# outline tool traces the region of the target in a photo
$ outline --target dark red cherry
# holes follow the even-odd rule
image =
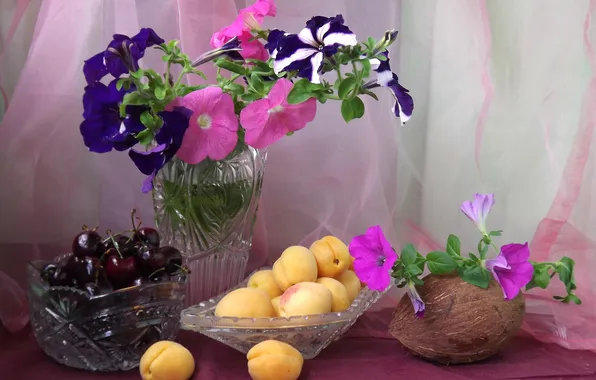
[[[142,247],[138,252],[136,256],[136,261],[142,276],[146,278],[151,274],[165,267],[166,265],[166,258],[159,248],[155,247]]]
[[[148,227],[144,227],[137,230],[134,236],[135,240],[144,244],[155,247],[159,247],[160,243],[160,237],[157,231],[153,228]]]
[[[137,247],[133,238],[123,235],[120,235],[113,237],[116,242],[118,250],[123,257],[131,257],[135,255]],[[116,250],[114,242],[110,239],[106,244],[106,250]]]
[[[160,247],[160,251],[165,256],[166,262],[165,268],[167,273],[171,275],[179,271],[182,267],[182,257],[181,252],[177,249],[173,247],[169,246]]]
[[[101,237],[97,232],[90,230],[86,230],[81,232],[77,235],[73,241],[72,246],[72,253],[77,256],[82,257],[86,256],[90,256],[100,258],[105,251],[105,247],[102,241]]]
[[[69,274],[64,268],[58,265],[54,264],[48,264],[41,270],[41,277],[47,282],[49,286],[64,286],[73,287],[77,286],[76,280],[72,277]]]
[[[132,285],[134,280],[138,277],[138,272],[136,263],[134,257],[121,257],[116,253],[110,253],[105,266],[105,272],[109,281],[114,287],[116,289],[127,287]]]
[[[96,282],[97,276],[97,271],[99,258],[87,256],[85,257],[74,256],[73,254],[66,263],[65,268],[69,275],[76,280],[78,284],[83,285]]]

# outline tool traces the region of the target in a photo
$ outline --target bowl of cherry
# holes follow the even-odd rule
[[[115,234],[108,231],[106,237],[84,226],[82,231],[75,236],[72,245],[72,253],[60,256],[52,261],[35,261],[29,263],[28,268],[30,318],[34,334],[42,350],[57,362],[68,366],[91,371],[124,371],[137,367],[141,357],[148,347],[157,341],[174,339],[179,329],[180,313],[183,308],[188,270],[183,264],[181,252],[171,246],[161,246],[158,232],[154,228],[135,226],[133,210],[133,230]]]

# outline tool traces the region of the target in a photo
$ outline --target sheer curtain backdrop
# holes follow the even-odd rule
[[[502,243],[531,241],[533,260],[555,260],[566,254],[578,262],[576,275],[582,306],[559,305],[549,298],[561,288],[530,292],[525,329],[539,338],[573,348],[596,349],[595,304],[596,280],[590,269],[596,265],[596,215],[593,132],[596,121],[596,33],[593,20],[595,0],[453,0],[377,0],[371,3],[358,0],[278,0],[278,16],[264,25],[297,32],[311,16],[343,14],[347,24],[359,37],[378,37],[388,28],[401,30],[391,54],[403,85],[410,89],[417,103],[413,118],[402,128],[391,113],[391,94],[382,94],[379,102],[367,100],[365,118],[344,124],[337,104],[328,103],[318,109],[317,118],[306,129],[271,146],[249,270],[273,261],[287,245],[306,244],[327,233],[348,240],[374,223],[381,225],[396,248],[409,241],[427,251],[445,243],[448,233],[457,233],[472,250],[476,232],[459,211],[459,204],[477,192],[495,192],[497,202],[489,219],[491,228],[506,230]],[[99,155],[87,152],[77,129],[81,120],[83,86],[82,61],[106,46],[114,33],[131,34],[150,25],[165,39],[180,39],[184,50],[192,57],[208,49],[210,34],[232,21],[237,11],[252,0],[3,0],[0,6],[0,296],[0,321],[13,331],[27,324],[24,294],[26,261],[52,257],[68,249],[69,242],[83,224],[100,225],[102,230],[126,228],[131,207],[139,210],[146,224],[152,221],[151,198],[138,191],[142,178],[125,154]],[[161,65],[159,57],[148,54],[145,66]],[[380,306],[391,306],[400,293],[393,293]]]

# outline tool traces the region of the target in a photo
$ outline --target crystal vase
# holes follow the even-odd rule
[[[161,235],[163,243],[178,248],[183,253],[190,271],[186,299],[188,305],[193,305],[213,297],[235,286],[243,280],[251,246],[253,229],[257,211],[267,153],[243,144],[239,145],[225,160],[215,161],[205,160],[198,164],[188,164],[176,158],[168,162],[159,173],[154,182],[153,199],[156,225]]]

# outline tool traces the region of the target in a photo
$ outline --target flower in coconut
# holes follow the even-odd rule
[[[318,16],[313,17],[306,23],[306,27],[297,34],[286,34],[280,31],[276,31],[273,37],[269,38],[267,46],[274,58],[274,72],[278,74],[283,71],[298,70],[298,76],[309,79],[313,83],[320,83],[320,74],[322,69],[324,57],[329,57],[335,54],[340,46],[354,46],[358,44],[355,34],[345,24],[341,14],[331,18]]]
[[[169,111],[163,111],[158,114],[163,121],[163,125],[155,136],[155,141],[157,145],[148,151],[140,151],[133,149],[129,149],[129,156],[141,172],[148,176],[143,183],[142,190],[145,194],[153,188],[153,181],[157,173],[176,153],[179,149],[186,131],[189,125],[189,119],[191,115],[191,111],[183,107],[176,107]]]
[[[349,252],[355,258],[353,266],[357,277],[372,290],[384,290],[390,285],[391,281],[390,271],[398,257],[397,253],[393,249],[385,237],[383,232],[380,226],[373,226],[368,229],[364,235],[360,235],[353,238],[349,245]]]
[[[501,286],[506,300],[511,300],[515,298],[523,287],[527,285],[531,280],[533,276],[534,267],[529,261],[530,251],[527,243],[523,244],[510,244],[502,246],[500,253],[496,258],[486,260],[485,265],[487,269],[491,270],[495,279]]]
[[[415,287],[414,283],[410,281],[408,284],[408,289],[407,293],[413,306],[416,318],[423,318],[425,311],[425,304],[422,300]]]
[[[275,16],[277,10],[274,0],[257,0],[254,4],[241,10],[235,21],[230,25],[225,27],[213,34],[210,43],[215,48],[219,48],[236,36],[239,40],[242,48],[241,55],[247,59],[257,59],[266,61],[268,57],[267,53],[262,43],[257,40],[252,40],[253,36],[250,30],[259,30],[264,20],[265,16]]]
[[[228,94],[224,93],[220,87],[208,87],[190,93],[181,100],[183,106],[191,110],[190,124],[179,149],[176,154],[179,158],[188,163],[195,164],[200,162],[207,158],[214,160],[222,160],[235,149],[238,139],[238,120],[234,110],[233,98]]]
[[[380,86],[389,88],[395,100],[395,103],[393,109],[393,113],[400,118],[402,125],[409,120],[413,112],[414,107],[414,103],[413,99],[410,95],[408,90],[399,84],[398,77],[390,68],[388,52],[386,50],[381,53],[386,59],[385,62],[375,58],[370,61],[376,73],[376,78],[364,84],[362,88],[367,89],[374,88]]]
[[[479,231],[484,235],[488,234],[486,226],[486,219],[494,203],[494,194],[476,194],[473,200],[462,203],[460,209],[476,226]]]
[[[130,71],[137,71],[139,68],[138,62],[144,56],[146,48],[164,43],[164,40],[160,37],[150,28],[143,28],[134,37],[129,37],[125,35],[117,34],[113,35],[113,39],[108,46],[106,50],[99,53],[84,62],[83,71],[88,84],[99,81],[108,73],[117,78]]]
[[[266,98],[261,99],[247,105],[240,113],[240,122],[245,130],[245,139],[246,143],[258,149],[264,148],[279,140],[286,135],[304,128],[306,124],[314,119],[316,112],[316,101],[313,97],[302,103],[296,104],[288,104],[287,97],[293,86],[292,82],[282,78],[277,81]]]

